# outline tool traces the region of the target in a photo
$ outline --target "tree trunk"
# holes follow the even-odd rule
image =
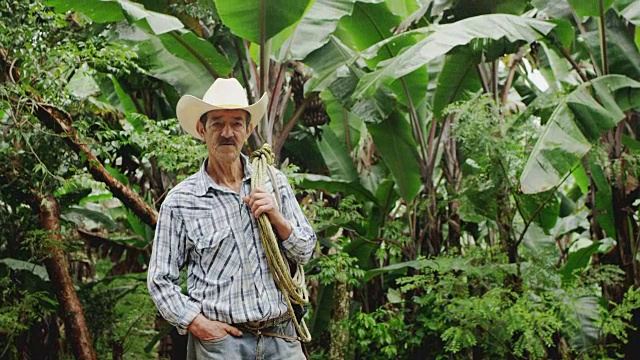
[[[61,316],[64,322],[66,336],[72,347],[76,359],[88,359],[93,360],[97,359],[96,355],[81,305],[76,293],[72,279],[68,271],[68,264],[60,247],[62,240],[60,233],[60,217],[58,204],[55,198],[38,193],[36,197],[39,205],[41,227],[48,231],[48,240],[52,245],[48,246],[45,250],[49,255],[44,262],[55,293],[61,308]]]
[[[443,171],[449,186],[453,194],[459,194],[462,181],[462,176],[456,140],[450,137],[451,123],[454,117],[448,116],[442,129],[443,147],[443,163],[444,161]],[[461,221],[459,213],[461,204],[459,199],[454,198],[448,201],[448,211],[447,218],[448,232],[446,246],[447,250],[455,248],[459,254],[461,246]]]
[[[334,288],[334,310],[332,318],[331,333],[331,339],[329,351],[329,360],[345,360],[347,355],[349,346],[349,329],[345,326],[344,321],[348,319],[349,313],[349,294],[347,282],[336,281]]]

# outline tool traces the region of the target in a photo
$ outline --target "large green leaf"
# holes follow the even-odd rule
[[[351,100],[351,96],[363,72],[356,63],[357,59],[356,54],[336,37],[332,35],[329,42],[319,49],[313,52],[305,59],[305,63],[314,70],[314,76],[305,86],[307,91],[321,91],[329,88],[333,94],[342,104],[347,109],[364,121],[372,123],[382,122],[393,110],[395,104],[394,99],[387,88],[380,88],[370,97],[360,100],[354,104]]]
[[[235,34],[254,43],[260,43],[260,25],[265,20],[265,40],[268,40],[284,29],[295,23],[302,17],[311,0],[247,0],[243,1],[233,0],[215,0],[216,8],[224,24]],[[263,19],[262,14],[262,9],[263,1],[265,6]]]
[[[521,215],[525,221],[532,221],[539,225],[543,229],[547,232],[555,226],[558,220],[560,208],[560,202],[555,194],[556,193],[539,193],[535,194],[524,194],[520,196],[520,207]]]
[[[549,86],[554,90],[558,92],[563,88],[563,83],[570,84],[576,86],[580,84],[578,76],[569,63],[562,55],[557,52],[557,49],[550,47],[542,41],[540,44],[541,49],[538,53],[538,57],[540,64],[539,69]]]
[[[534,193],[548,190],[559,184],[564,176],[570,171],[589,150],[599,137],[612,128],[625,117],[624,111],[640,106],[640,83],[622,75],[608,75],[584,84],[566,96],[554,111],[525,166],[520,178],[521,188],[524,193]]]
[[[539,11],[543,14],[556,19],[567,19],[572,18],[572,13],[573,11],[567,0],[531,0],[531,4]]]
[[[421,185],[419,158],[416,150],[417,146],[411,134],[411,129],[409,123],[400,113],[396,111],[391,114],[388,119],[378,124],[368,124],[367,127],[373,139],[377,149],[382,155],[382,159],[389,169],[398,187],[398,191],[407,203],[411,202],[419,192]]]
[[[321,93],[321,97],[326,106],[326,110],[331,120],[329,126],[338,138],[345,143],[349,142],[348,150],[354,148],[358,143],[360,139],[360,131],[363,124],[362,120],[346,109],[339,100],[334,97],[331,91],[326,90]]]
[[[88,229],[103,228],[110,231],[114,231],[118,229],[118,225],[107,213],[90,209],[75,206],[71,206],[65,213],[61,215],[62,219],[72,222],[79,227]]]
[[[616,239],[616,228],[614,216],[614,212],[611,187],[604,170],[600,164],[599,165],[595,159],[591,158],[589,160],[589,167],[590,173],[596,188],[595,191],[595,201],[596,211],[594,211],[599,227],[610,237]]]
[[[590,262],[592,256],[597,253],[607,253],[616,243],[611,239],[605,239],[603,240],[593,242],[589,245],[581,248],[576,251],[569,253],[567,261],[559,271],[562,277],[563,282],[567,283],[572,281],[576,278],[576,274],[586,269]]]
[[[405,270],[408,268],[419,269],[423,269],[428,261],[429,260],[419,260],[412,260],[404,262],[394,264],[382,267],[369,270],[364,275],[363,282],[367,282],[376,276],[390,272],[400,270]]]
[[[593,348],[600,341],[602,336],[601,316],[601,310],[598,297],[592,296],[586,296],[582,295],[578,297],[567,296],[562,300],[567,309],[573,312],[577,325],[567,330],[570,336],[569,343],[572,349],[580,350],[585,353]],[[580,292],[573,292],[575,293],[580,294]]]
[[[433,113],[436,118],[441,119],[443,115],[442,112],[449,104],[464,99],[469,92],[476,92],[481,88],[481,84],[476,66],[479,60],[471,50],[466,47],[460,47],[451,52],[447,57],[444,65],[438,77],[437,86],[433,101]]]
[[[163,34],[175,30],[184,28],[184,26],[180,20],[172,16],[161,13],[146,10],[143,5],[124,0],[118,0],[124,12],[132,22],[137,22],[144,20],[151,30],[156,34]]]
[[[349,154],[343,141],[341,141],[329,127],[324,127],[323,132],[322,139],[318,142],[318,146],[330,172],[333,178],[350,182],[356,181],[358,178],[358,174],[354,163]]]
[[[636,26],[640,25],[640,2],[636,1],[633,1],[633,2],[620,11],[620,14],[630,22]]]
[[[634,79],[640,79],[640,53],[634,42],[634,38],[629,32],[625,22],[617,15],[615,11],[611,10],[605,16],[606,29],[607,49],[608,73],[624,75]],[[601,63],[600,38],[599,30],[583,33],[583,37],[597,61],[599,67]]]
[[[71,78],[67,84],[65,88],[70,93],[75,96],[81,99],[84,99],[92,95],[94,95],[100,92],[100,88],[98,84],[94,78],[92,72],[96,73],[84,62]]]
[[[330,193],[342,192],[346,195],[353,195],[360,201],[371,201],[377,204],[378,199],[369,191],[356,182],[350,182],[342,180],[338,180],[325,176],[313,174],[299,174],[293,176],[302,188],[309,189],[316,189],[328,191]]]
[[[110,22],[115,22],[128,19],[132,22],[144,20],[153,32],[157,34],[162,34],[173,30],[182,29],[184,26],[181,21],[172,16],[152,11],[146,10],[143,5],[126,0],[85,0],[81,1],[65,0],[45,0],[46,4],[53,7],[57,11],[63,13],[69,11],[74,11],[82,13],[94,21],[99,23]]]
[[[599,16],[600,11],[599,4],[600,2],[597,0],[567,0],[572,7],[579,16]],[[603,0],[604,12],[606,12],[616,0]]]
[[[233,70],[228,58],[217,51],[214,45],[189,31],[179,31],[168,34],[159,35],[158,37],[162,42],[165,48],[169,50],[174,55],[191,63],[205,67],[210,76],[202,80],[209,86],[212,78],[215,75],[222,77],[228,76]]]
[[[168,34],[164,34],[160,37],[151,35],[147,36],[145,41],[141,41],[136,44],[139,50],[138,54],[147,61],[149,74],[154,77],[164,81],[175,87],[179,94],[192,94],[196,96],[202,96],[214,80],[214,76],[203,63],[193,57],[188,50],[179,45],[175,45],[176,43],[172,36]],[[129,36],[129,34],[125,34],[121,33],[121,36]],[[141,32],[136,32],[139,37]],[[140,38],[134,38],[139,42]]]
[[[394,15],[384,3],[376,4],[367,4],[358,2],[354,7],[353,15],[342,19],[335,33],[356,51],[368,51],[368,56],[364,57],[369,68],[375,68],[379,62],[387,60],[400,54],[403,50],[416,44],[416,34],[421,39],[424,35],[413,32],[404,36],[393,36],[392,29],[398,26],[403,19]],[[400,81],[389,85],[391,91],[401,104],[408,105],[407,94],[411,97],[413,104],[419,104],[425,97],[428,83],[428,75],[425,68],[417,68],[410,72]],[[377,52],[373,53],[369,48],[381,42]],[[385,41],[392,36],[394,41]],[[377,89],[368,94],[373,95]],[[366,122],[365,117],[361,116]]]
[[[492,39],[497,40],[504,37],[511,42],[523,40],[529,42],[537,40],[552,30],[555,24],[538,20],[503,14],[495,14],[493,15],[484,15],[459,21],[451,24],[433,26],[433,32],[425,38],[399,55],[378,64],[379,69],[363,76],[354,95],[357,98],[366,96],[380,85],[389,83],[422,67],[430,61],[448,53],[456,46],[465,45],[476,39]]]
[[[356,53],[347,46],[338,38],[334,36],[330,36],[328,42],[322,47],[314,51],[306,57],[305,64],[313,69],[314,75],[305,85],[305,91],[316,91],[320,92],[326,89],[340,77],[348,77],[356,68],[355,63],[357,59]]]
[[[419,3],[425,3],[425,1],[405,0],[385,0],[386,5],[393,14],[402,18],[406,18],[416,11],[421,7]]]
[[[49,6],[53,7],[58,13],[65,13],[69,11],[79,12],[85,15],[94,21],[99,23],[120,21],[125,19],[125,18],[121,5],[116,1],[111,1],[89,0],[85,1],[65,0],[45,0],[44,3]]]
[[[333,33],[337,26],[340,19],[344,16],[351,15],[355,0],[316,0],[297,25],[293,34],[281,47],[281,59],[298,60],[302,60],[313,51],[321,47],[329,41],[329,36]]]
[[[17,259],[9,258],[0,259],[0,263],[4,265],[13,270],[27,271],[39,277],[45,281],[49,281],[48,272],[44,266],[21,260]]]

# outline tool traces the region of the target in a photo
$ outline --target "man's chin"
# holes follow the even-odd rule
[[[223,145],[223,146],[218,147],[215,152],[215,157],[220,160],[234,160],[240,156],[240,151],[236,148],[232,146],[227,146]]]

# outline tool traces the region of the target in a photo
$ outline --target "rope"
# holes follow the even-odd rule
[[[304,320],[298,322],[292,304],[303,306],[309,303],[304,273],[304,269],[301,264],[296,264],[297,268],[294,276],[292,279],[289,264],[280,249],[277,237],[266,214],[261,214],[258,219],[258,223],[262,241],[268,265],[276,284],[286,301],[289,313],[294,323],[297,332],[302,342],[311,342],[311,336]],[[275,179],[273,165],[275,157],[269,144],[264,144],[260,149],[253,152],[251,156],[251,162],[253,169],[253,173],[251,181],[251,189],[264,188],[266,177],[269,176],[275,190],[279,208],[282,209],[277,183]]]

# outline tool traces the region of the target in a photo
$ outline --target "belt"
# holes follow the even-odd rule
[[[282,315],[278,317],[271,319],[259,321],[250,321],[242,323],[237,323],[231,325],[235,327],[248,329],[253,330],[260,330],[273,327],[287,321],[291,319],[291,315],[287,312]]]

